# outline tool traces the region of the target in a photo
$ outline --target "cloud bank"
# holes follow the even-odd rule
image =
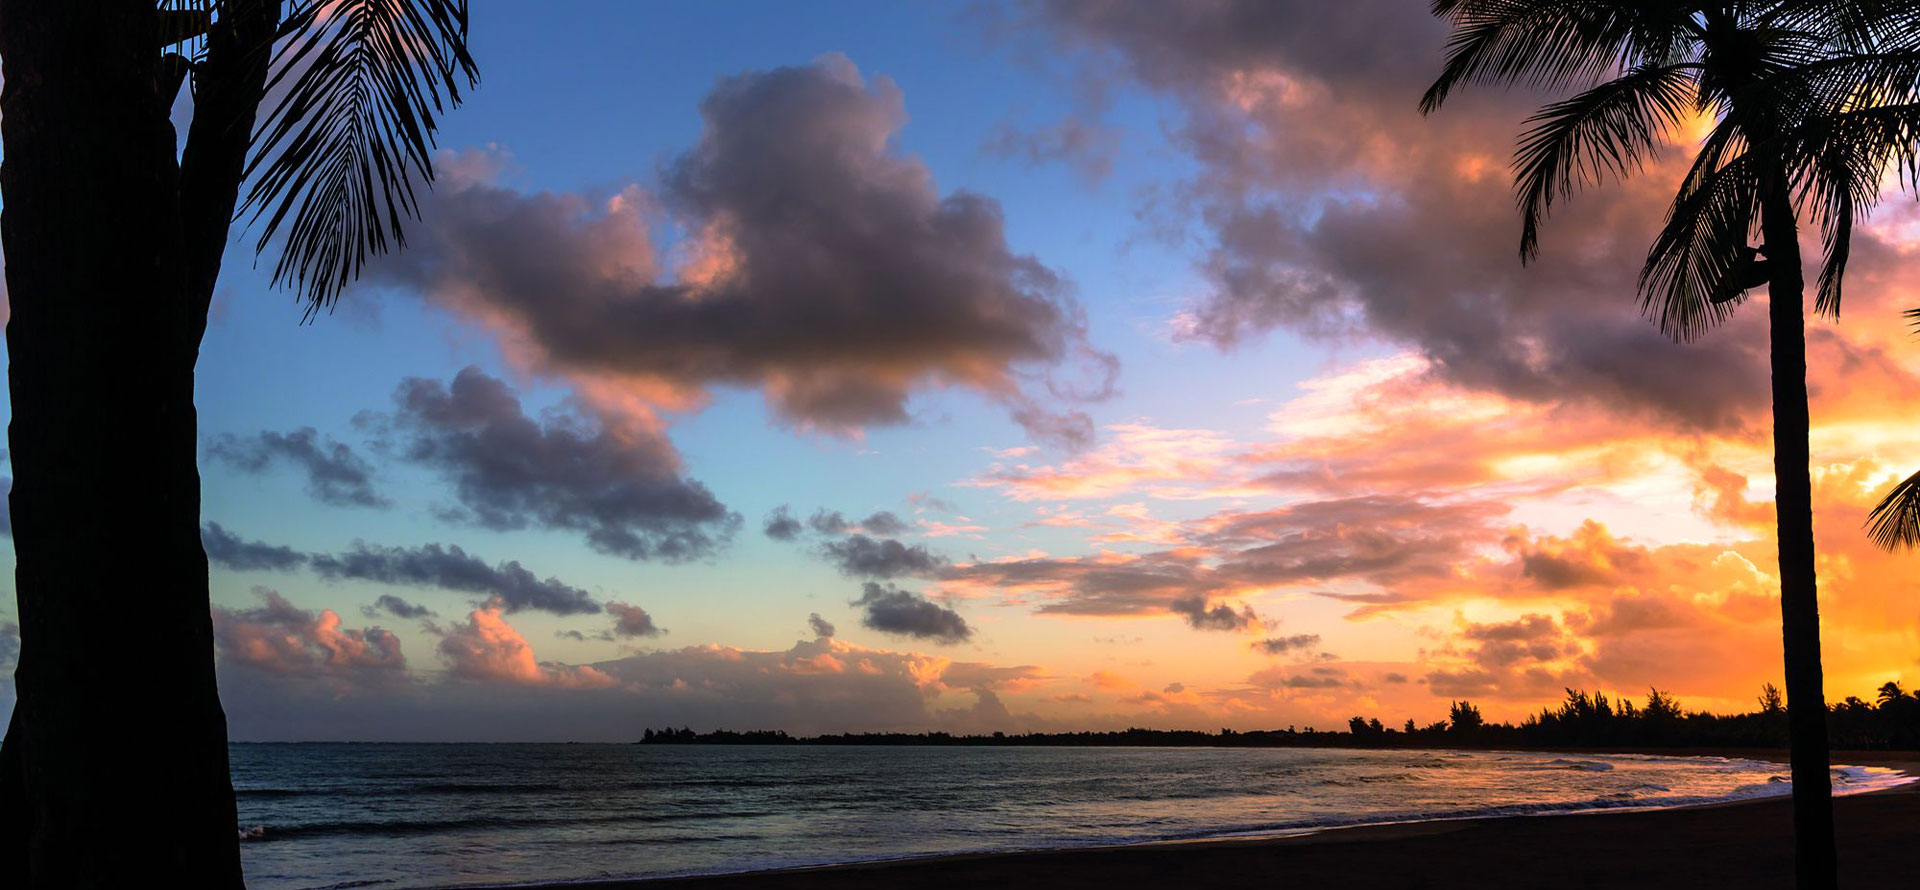
[[[401,439],[398,452],[406,459],[435,469],[453,484],[460,507],[442,512],[442,517],[500,531],[534,527],[584,532],[589,546],[601,552],[637,560],[685,561],[710,555],[730,538],[741,522],[702,484],[681,476],[679,457],[665,437],[644,426],[588,417],[578,412],[551,414],[543,424],[525,415],[519,401],[505,383],[471,366],[460,371],[450,384],[418,378],[403,380],[394,397],[398,408],[385,422]]]
[[[841,432],[908,422],[914,392],[962,387],[997,402],[1039,439],[1083,445],[1092,433],[1086,416],[1052,403],[1108,396],[1117,362],[1087,344],[1084,321],[1063,280],[1037,260],[1009,250],[998,202],[964,190],[942,196],[922,162],[891,150],[889,142],[906,120],[902,93],[886,78],[865,79],[845,57],[829,55],[810,65],[748,72],[722,80],[700,105],[704,129],[696,145],[667,164],[653,195],[632,189],[598,203],[575,194],[523,193],[459,171],[478,165],[454,163],[408,250],[373,270],[375,280],[416,290],[498,331],[510,354],[539,370],[565,374],[605,399],[682,407],[699,402],[715,385],[758,388],[777,417],[797,427]],[[646,213],[665,212],[690,234],[670,264],[655,255]],[[1070,368],[1079,383],[1053,377],[1059,368]]]

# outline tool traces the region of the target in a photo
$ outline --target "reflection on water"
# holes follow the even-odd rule
[[[1750,761],[1640,756],[1559,756],[1549,753],[1275,749],[686,747],[619,745],[236,745],[232,753],[248,885],[256,890],[375,884],[391,888],[675,875],[971,851],[1028,849],[1290,831],[1365,822],[1679,804],[1787,793],[1784,766]],[[1836,775],[1841,791],[1865,789],[1894,779],[1885,771],[1848,768]]]

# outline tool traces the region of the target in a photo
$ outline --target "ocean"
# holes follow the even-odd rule
[[[1328,749],[696,746],[576,744],[234,744],[231,752],[247,883],[254,890],[369,887],[397,890],[703,874],[968,852],[1021,850],[1292,833],[1345,825],[1491,815],[1537,815],[1613,808],[1676,806],[1789,793],[1784,766],[1711,757],[1565,755],[1536,752],[1374,751]],[[1834,771],[1838,792],[1859,792],[1904,780],[1887,770],[1848,767]]]

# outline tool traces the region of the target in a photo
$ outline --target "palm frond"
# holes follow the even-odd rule
[[[1916,328],[1916,333],[1920,333],[1920,308],[1906,310],[1902,313],[1908,320],[1909,324]]]
[[[1677,63],[1686,47],[1683,15],[1678,4],[1658,2],[1623,3],[1604,0],[1436,0],[1431,10],[1454,26],[1442,71],[1419,102],[1423,114],[1439,109],[1453,89],[1464,84],[1524,84],[1550,90],[1581,83],[1592,84],[1619,68]]]
[[[1820,35],[1834,48],[1857,52],[1873,50],[1913,39],[1920,34],[1920,0],[1853,0],[1849,3],[1830,0],[1778,0],[1760,13],[1759,22],[1770,28],[1785,28]]]
[[[1866,525],[1870,537],[1876,545],[1889,551],[1920,546],[1920,472],[1899,483],[1871,512]]]
[[[212,25],[216,0],[158,0],[156,10],[160,24],[160,49],[175,48],[188,51],[180,54],[190,55],[194,44],[202,43]]]
[[[1882,105],[1920,100],[1920,45],[1873,52],[1834,54],[1782,69],[1765,78],[1757,80],[1735,99],[1737,104],[1763,104],[1776,110],[1782,120],[1806,120]]]
[[[1837,188],[1826,203],[1825,222],[1823,226],[1823,262],[1817,285],[1815,313],[1832,320],[1838,320],[1841,313],[1843,279],[1850,252],[1852,228],[1855,220],[1857,203],[1855,192],[1849,188]]]
[[[263,253],[278,235],[285,241],[273,272],[273,283],[291,287],[313,311],[333,304],[342,288],[359,274],[367,258],[404,244],[403,221],[418,218],[417,184],[431,185],[436,116],[460,102],[460,81],[477,84],[477,68],[467,49],[466,0],[302,0],[286,18],[288,38],[279,49],[266,93],[284,95],[260,124],[246,175],[252,182],[240,213],[253,212],[249,222],[265,221],[256,248]]]
[[[1853,225],[1877,202],[1880,175],[1888,153],[1883,147],[1865,144],[1860,139],[1830,139],[1809,151],[1797,145],[1807,156],[1800,164],[1793,164],[1804,200],[1822,231],[1823,261],[1817,284],[1815,307],[1817,314],[1837,320],[1841,312],[1844,275],[1850,252]]]
[[[1697,64],[1686,63],[1638,68],[1566,100],[1550,104],[1528,119],[1513,160],[1524,221],[1520,252],[1523,263],[1537,257],[1539,224],[1548,214],[1555,199],[1570,196],[1577,187],[1596,184],[1608,176],[1625,178],[1657,155],[1665,133],[1679,124],[1692,105]]]
[[[1740,283],[1736,274],[1756,225],[1764,170],[1758,154],[1748,150],[1736,122],[1724,120],[1708,136],[1678,192],[1663,227],[1650,250],[1638,281],[1642,308],[1655,319],[1664,334],[1677,341],[1690,342],[1731,316],[1739,302],[1728,297],[1738,293]]]
[[[1767,145],[1769,150],[1777,148],[1823,233],[1825,259],[1818,286],[1816,310],[1829,318],[1838,318],[1841,308],[1842,285],[1853,224],[1866,216],[1878,202],[1883,174],[1891,167],[1899,172],[1903,186],[1912,190],[1920,178],[1920,103],[1867,105],[1844,112],[1812,116]]]

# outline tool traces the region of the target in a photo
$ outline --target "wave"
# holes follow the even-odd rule
[[[1213,827],[1203,830],[1085,836],[1042,844],[950,849],[937,854],[917,854],[792,857],[756,863],[750,870],[866,864],[876,862],[909,860],[928,855],[962,855],[984,853],[1027,852],[1168,843],[1201,842],[1304,835],[1329,830],[1376,825],[1566,815],[1600,812],[1678,808],[1784,796],[1791,790],[1781,784],[1744,785],[1725,795],[1657,797],[1671,789],[1655,783],[1645,783],[1627,791],[1580,801],[1507,805],[1389,813]],[[1856,767],[1837,767],[1835,772],[1844,771],[1859,785],[1838,794],[1848,795],[1920,781],[1920,777]],[[670,878],[740,874],[741,868],[669,871],[648,877]],[[1635,792],[1652,792],[1652,796],[1621,796]]]
[[[1780,765],[1749,760],[1507,752],[1346,752],[1279,755],[1180,751],[1008,757],[1009,763],[921,754],[860,752],[856,770],[845,758],[829,765],[810,753],[776,765],[757,757],[708,765],[617,763],[586,757],[570,772],[563,761],[516,773],[517,758],[491,776],[467,760],[437,774],[403,761],[353,769],[254,770],[241,794],[241,830],[250,882],[264,890],[303,890],[332,881],[394,875],[404,887],[429,879],[451,884],[474,855],[499,858],[504,878],[528,883],[663,877],[926,856],[1296,835],[1360,825],[1654,809],[1783,796],[1792,791]],[[1839,767],[1834,774],[1835,794],[1854,794],[1912,780],[1882,768]]]
[[[529,830],[611,824],[645,824],[667,822],[700,822],[713,820],[757,818],[779,814],[772,811],[737,810],[684,813],[626,813],[539,818],[500,816],[472,816],[457,818],[405,820],[351,820],[298,823],[284,826],[260,825],[241,830],[240,839],[244,841],[266,841],[339,835],[402,836],[444,833],[479,829]]]
[[[1547,765],[1567,769],[1595,772],[1607,772],[1615,769],[1614,764],[1598,761],[1557,758],[1547,762]]]
[[[801,777],[778,776],[761,778],[652,778],[641,780],[611,782],[590,780],[563,782],[411,782],[401,779],[382,784],[235,788],[237,798],[269,800],[307,797],[434,796],[483,796],[562,793],[577,794],[674,789],[696,789],[742,790],[845,785],[849,779],[838,777]]]

